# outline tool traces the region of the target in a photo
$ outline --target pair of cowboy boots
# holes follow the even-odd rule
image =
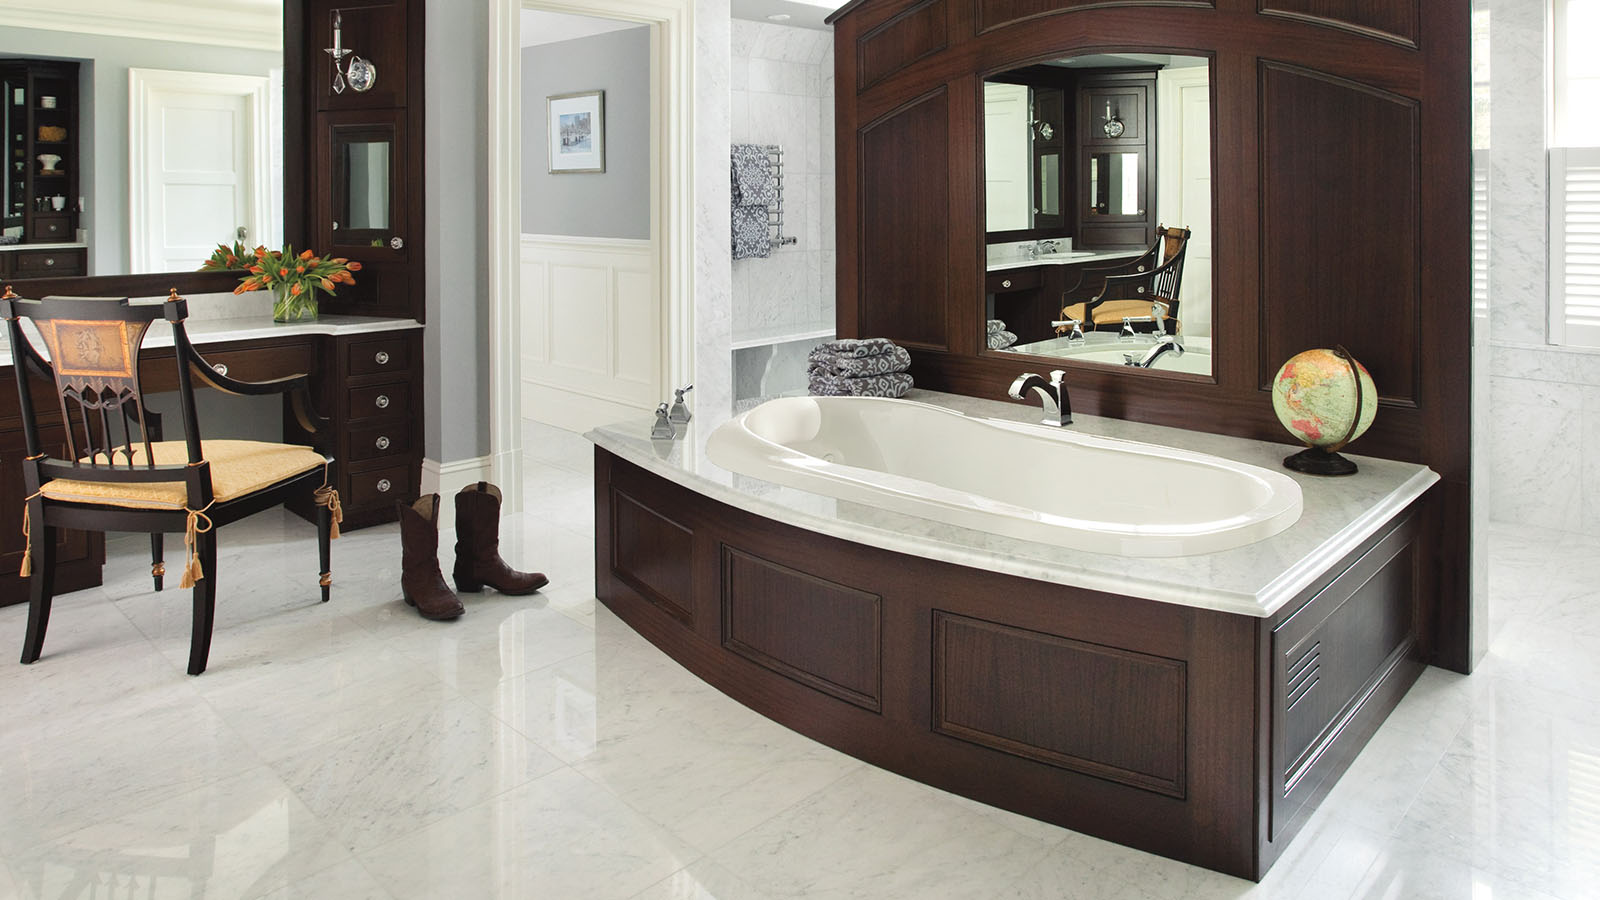
[[[478,593],[486,586],[506,595],[531,594],[549,582],[543,574],[514,571],[501,557],[498,550],[502,494],[497,487],[481,481],[463,489],[455,496],[457,539],[453,578],[457,592]],[[397,502],[401,527],[402,549],[402,592],[406,603],[415,607],[424,618],[448,621],[465,613],[460,597],[446,585],[438,561],[438,521],[439,495],[429,493],[410,505]]]

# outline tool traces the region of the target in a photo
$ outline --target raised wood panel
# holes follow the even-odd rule
[[[864,127],[859,136],[859,154],[864,171],[904,170],[919,177],[863,181],[859,201],[861,227],[859,325],[861,337],[882,336],[917,348],[943,350],[949,346],[947,314],[951,294],[947,268],[928,264],[948,257],[951,211],[949,178],[949,96],[941,88]]]
[[[1288,17],[1410,47],[1417,47],[1420,12],[1417,0],[1260,0],[1259,9],[1263,14]]]
[[[1261,264],[1263,293],[1259,385],[1265,390],[1281,364],[1301,350],[1342,344],[1369,369],[1384,401],[1412,406],[1419,401],[1422,326],[1421,309],[1420,155],[1419,108],[1414,100],[1323,73],[1265,61],[1260,66],[1261,116]]]
[[[621,490],[613,489],[612,499],[610,544],[612,548],[611,569],[614,575],[680,621],[692,624],[694,616],[693,589],[693,530],[670,519]]]
[[[760,665],[851,704],[876,712],[881,711],[882,599],[876,594],[838,584],[724,545],[722,585],[723,646]]]
[[[1041,16],[1065,12],[1113,7],[1147,7],[1156,6],[1215,7],[1213,0],[978,0],[977,6],[980,31],[987,31]]]
[[[858,63],[858,91],[863,91],[872,85],[922,58],[946,48],[948,41],[948,13],[945,0],[925,0],[893,16],[860,36],[857,41]]]
[[[1185,796],[1186,666],[1179,661],[935,611],[934,690],[934,731],[1069,770],[1179,798]]]

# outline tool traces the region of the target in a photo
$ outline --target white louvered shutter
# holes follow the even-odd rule
[[[1550,247],[1551,341],[1558,344],[1600,348],[1600,148],[1558,148],[1550,150]]]

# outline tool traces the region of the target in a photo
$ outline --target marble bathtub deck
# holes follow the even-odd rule
[[[209,672],[197,679],[183,675],[189,626],[186,592],[150,593],[142,538],[112,540],[105,587],[58,599],[44,658],[29,668],[0,657],[0,900],[105,897],[309,900],[422,900],[426,898],[649,898],[653,900],[779,900],[783,898],[1117,898],[1593,898],[1600,871],[1600,704],[1590,687],[1600,675],[1600,569],[1589,540],[1525,528],[1497,528],[1492,537],[1495,622],[1491,655],[1471,678],[1429,669],[1264,882],[1257,886],[977,805],[856,762],[760,718],[684,672],[593,601],[589,444],[573,434],[530,430],[529,512],[508,523],[504,544],[511,561],[545,569],[553,584],[536,597],[468,596],[468,615],[453,623],[424,622],[399,601],[394,526],[355,532],[335,544],[335,600],[317,604],[312,528],[272,512],[223,530],[219,618]],[[0,650],[18,651],[26,611],[0,608]]]

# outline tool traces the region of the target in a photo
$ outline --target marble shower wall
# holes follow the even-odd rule
[[[731,130],[733,143],[779,144],[784,150],[784,234],[798,237],[798,244],[777,248],[770,258],[737,260],[732,263],[734,337],[832,329],[834,323],[834,163],[833,36],[831,32],[735,19],[731,31]],[[720,155],[726,172],[727,148]]]

